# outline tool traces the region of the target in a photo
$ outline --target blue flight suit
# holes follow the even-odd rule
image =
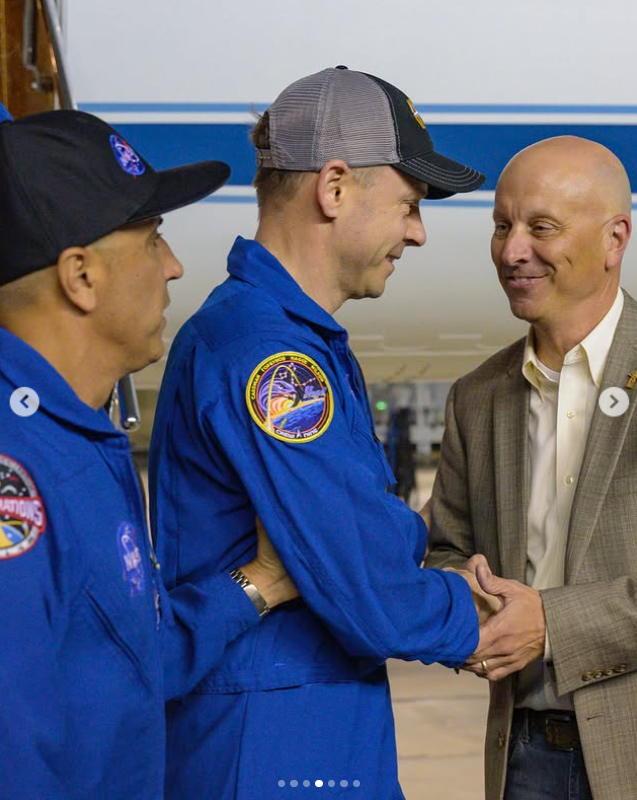
[[[245,593],[227,575],[213,576],[196,587],[186,585],[168,596],[156,567],[152,568],[147,525],[126,435],[115,429],[104,411],[96,411],[81,401],[59,373],[26,343],[0,327],[0,800],[159,800],[163,796],[165,741],[164,698],[183,693],[196,684],[222,653],[227,641],[260,620]],[[11,408],[29,408],[26,386],[38,392],[40,404],[33,416],[18,416]],[[206,636],[192,638],[201,627]]]
[[[0,122],[7,120],[11,120],[13,119],[11,115],[2,103],[0,103]]]
[[[256,511],[304,599],[287,604],[227,648],[222,665],[210,672],[192,694],[168,704],[167,800],[259,800],[293,796],[305,779],[331,789],[330,797],[364,797],[368,800],[397,800],[404,797],[398,783],[393,719],[384,661],[391,657],[457,665],[464,662],[479,642],[477,616],[467,583],[456,574],[420,568],[428,534],[421,517],[386,490],[393,477],[376,434],[362,376],[348,346],[347,332],[302,290],[280,263],[259,243],[238,238],[230,254],[227,279],[180,331],[171,350],[156,413],[150,457],[151,516],[168,587],[237,565],[254,553]]]

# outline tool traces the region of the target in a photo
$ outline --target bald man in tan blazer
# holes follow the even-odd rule
[[[637,797],[637,417],[635,413],[637,369],[637,304],[619,288],[620,265],[631,233],[629,183],[621,162],[603,146],[577,137],[557,137],[526,148],[509,162],[496,187],[492,257],[514,315],[531,323],[528,337],[503,350],[454,384],[449,396],[440,466],[433,492],[429,567],[467,567],[477,573],[483,588],[502,599],[504,608],[482,628],[480,649],[465,667],[490,681],[491,695],[485,748],[486,800],[629,800]]]

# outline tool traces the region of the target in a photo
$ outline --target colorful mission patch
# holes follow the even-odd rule
[[[303,354],[294,352],[281,352],[273,355],[261,362],[252,373],[246,388],[246,402],[253,420],[268,434],[283,441],[298,442],[307,442],[319,437],[328,427],[333,417],[333,399],[331,387],[323,371],[313,359]]]
[[[21,555],[33,547],[47,526],[44,505],[34,482],[28,472],[15,460],[0,454],[0,561]]]

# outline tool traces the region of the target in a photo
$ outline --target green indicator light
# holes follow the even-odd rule
[[[376,409],[379,411],[384,411],[386,410],[388,406],[386,402],[384,401],[378,401],[376,404]]]

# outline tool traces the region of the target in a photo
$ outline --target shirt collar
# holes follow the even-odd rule
[[[601,380],[616,328],[624,306],[624,293],[619,289],[613,304],[605,316],[591,332],[565,355],[564,363],[571,363],[584,358],[591,378],[598,388],[601,384]],[[527,335],[522,368],[522,372],[526,380],[543,396],[548,384],[554,382],[554,373],[539,361],[534,346],[533,331],[531,327]]]
[[[271,296],[289,313],[333,333],[347,336],[347,332],[334,318],[303,291],[299,285],[281,263],[265,248],[260,243],[238,236],[228,257],[228,271],[230,275],[252,285]]]
[[[0,326],[0,378],[4,378],[12,388],[29,387],[37,392],[41,409],[52,416],[56,417],[76,428],[86,429],[107,436],[127,436],[115,428],[104,410],[95,410],[81,400],[67,382],[43,356],[24,341]]]
[[[535,351],[534,344],[533,330],[530,327],[526,340],[522,369],[523,376],[539,393],[543,400],[547,390],[556,383],[554,371],[549,369],[539,360]]]
[[[624,295],[620,288],[615,300],[608,313],[580,344],[587,356],[590,372],[597,388],[601,385],[601,381],[616,329],[624,307]]]

